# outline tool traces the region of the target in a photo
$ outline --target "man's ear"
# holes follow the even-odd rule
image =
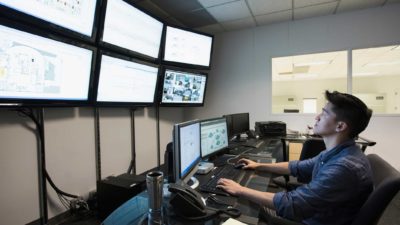
[[[339,121],[337,124],[336,128],[336,132],[341,132],[347,129],[348,126],[347,123],[343,122],[344,121]]]

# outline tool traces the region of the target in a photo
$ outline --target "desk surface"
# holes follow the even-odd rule
[[[147,192],[145,191],[129,200],[119,207],[104,220],[103,224],[106,225],[117,224],[121,225],[136,224],[143,224],[143,219],[146,218],[148,209],[147,200]],[[244,199],[233,196],[216,196],[221,200],[241,210],[241,216],[236,219],[247,224],[258,224],[259,212],[260,208],[259,205]],[[252,170],[242,170],[242,174],[241,178],[238,182],[242,185],[251,188],[262,191],[266,191],[269,183],[270,174],[264,172],[260,172]],[[210,220],[197,222],[184,220],[178,217],[174,216],[173,210],[169,204],[169,195],[164,191],[164,204],[166,224],[210,224],[219,224],[229,218],[229,217],[222,214]],[[274,159],[262,157],[250,156],[245,157],[260,162],[269,162],[274,161]],[[205,182],[212,176],[212,172],[204,175],[196,175],[196,176],[200,183]],[[205,198],[209,196],[209,193],[198,192]]]

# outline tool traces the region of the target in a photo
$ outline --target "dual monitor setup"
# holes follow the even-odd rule
[[[25,2],[9,0],[2,0],[0,4],[0,12],[3,16],[0,20],[0,105],[21,106],[148,106],[155,104],[184,106],[191,105],[203,105],[208,74],[202,71],[210,69],[213,36],[198,32],[169,25],[142,10],[130,0],[46,1],[33,1]]]
[[[173,175],[172,182],[178,182],[189,183],[190,179],[194,180],[194,187],[198,185],[193,177],[194,173],[196,173],[201,160],[206,160],[216,155],[223,153],[228,147],[229,143],[229,139],[249,130],[249,113],[240,113],[236,114],[224,115],[223,117],[203,120],[193,120],[173,125],[173,159],[172,166],[173,168],[169,168],[170,172],[172,170]],[[237,124],[237,126],[233,126],[233,124]]]

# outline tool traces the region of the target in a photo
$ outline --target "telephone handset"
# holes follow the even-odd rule
[[[241,215],[240,210],[230,206],[225,209],[217,209],[206,206],[203,200],[201,195],[196,191],[184,184],[169,184],[169,191],[172,193],[170,201],[171,206],[173,207],[176,214],[187,219],[194,220],[202,220],[209,219],[223,213],[235,218]]]
[[[174,194],[171,196],[170,203],[174,208],[177,214],[179,214],[185,217],[192,218],[200,218],[206,216],[207,212],[206,207],[202,199],[202,197],[199,193],[188,186],[180,184],[169,184],[169,191]]]

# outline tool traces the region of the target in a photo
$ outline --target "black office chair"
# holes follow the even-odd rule
[[[385,210],[392,200],[400,190],[400,173],[394,168],[379,156],[375,154],[366,155],[370,163],[373,175],[374,190],[370,195],[364,204],[360,209],[356,217],[350,225],[377,225],[381,217]],[[301,223],[294,222],[283,218],[277,217],[272,217],[269,221],[268,225],[301,225]]]
[[[326,149],[325,145],[322,139],[307,139],[303,144],[303,146],[300,155],[299,160],[303,160],[311,158],[316,156],[322,151]],[[292,190],[301,185],[310,181],[308,180],[304,180],[298,179],[292,176],[288,176],[288,178],[284,176],[279,176],[272,179],[273,183],[280,187],[284,188],[288,190]]]

